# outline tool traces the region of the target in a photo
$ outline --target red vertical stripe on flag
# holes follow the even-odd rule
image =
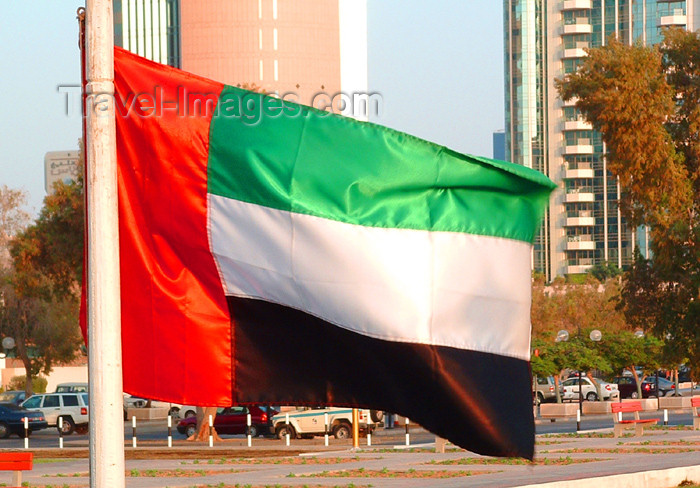
[[[213,109],[223,85],[148,61],[117,48],[115,52],[115,84],[117,95],[117,144],[119,175],[119,195],[123,369],[125,391],[139,396],[181,403],[205,405],[230,405],[232,379],[231,325],[223,289],[209,245],[207,219],[207,167],[209,144],[209,128]]]

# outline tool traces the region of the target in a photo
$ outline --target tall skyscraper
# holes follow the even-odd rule
[[[505,131],[500,130],[498,131],[494,131],[492,137],[492,155],[494,159],[503,160],[507,160],[505,139]]]
[[[290,100],[309,105],[315,104],[321,108],[332,103],[339,112],[361,115],[358,110],[366,107],[345,106],[354,93],[367,93],[367,0],[235,0],[115,0],[115,43],[131,51],[164,64],[169,64],[208,78],[233,85],[257,86],[267,92],[274,92]],[[340,92],[350,95],[349,99],[337,96]]]
[[[114,0],[113,5],[114,10],[115,44],[139,55],[160,63],[176,67],[181,67],[180,38],[180,2],[176,0]]]
[[[505,89],[506,125],[506,159],[541,171],[560,185],[560,190],[553,193],[547,213],[533,250],[533,268],[550,279],[560,275],[584,273],[594,265],[607,261],[622,267],[632,263],[634,246],[648,241],[626,225],[618,208],[621,188],[607,169],[602,138],[582,117],[574,105],[576,100],[562,102],[554,86],[554,80],[575,71],[586,55],[584,48],[603,46],[612,35],[630,44],[638,41],[648,45],[660,42],[664,27],[678,26],[693,30],[700,28],[700,0],[671,1],[659,0],[504,0]]]

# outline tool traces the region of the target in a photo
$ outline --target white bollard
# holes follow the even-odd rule
[[[405,444],[406,446],[410,446],[409,426],[409,419],[407,418],[405,418]]]
[[[213,447],[213,419],[212,415],[209,415],[209,446],[210,448]]]
[[[63,418],[59,416],[58,420],[59,438],[59,448],[63,450],[63,431],[62,433],[63,426]]]
[[[664,414],[663,423],[666,427],[668,424],[668,410],[666,409],[664,409]]]
[[[251,421],[252,421],[250,412],[249,414],[248,412],[246,419],[247,429],[247,446],[250,447],[252,446],[251,425]]]
[[[172,416],[170,415],[168,415],[168,447],[171,448],[172,448]]]
[[[28,423],[28,418],[24,416],[24,428],[25,432],[24,443],[24,448],[27,449],[29,448],[29,437],[28,428],[29,430]]]
[[[137,447],[136,425],[136,417],[132,415],[132,447],[135,448]]]
[[[324,412],[324,441],[326,448],[329,444],[329,437],[328,414]]]
[[[289,414],[287,413],[285,417],[286,433],[286,446],[289,447],[290,445],[290,440],[289,421]]]

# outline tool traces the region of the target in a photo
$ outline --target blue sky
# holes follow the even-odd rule
[[[381,92],[384,103],[382,116],[373,121],[450,147],[461,152],[491,156],[491,132],[504,128],[502,6],[497,2],[482,0],[368,0],[369,85],[371,90]],[[44,194],[43,156],[48,151],[76,149],[81,130],[79,115],[67,116],[65,112],[66,94],[58,92],[57,85],[77,85],[80,79],[76,11],[85,1],[61,0],[37,0],[30,2],[13,2],[2,0],[0,4],[0,159],[0,183],[29,192],[31,212],[38,213]]]

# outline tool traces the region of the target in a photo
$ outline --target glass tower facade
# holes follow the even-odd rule
[[[558,97],[553,81],[576,70],[587,54],[585,49],[602,46],[612,36],[631,44],[637,41],[648,45],[660,42],[663,29],[670,26],[679,26],[694,30],[700,27],[700,0],[675,1],[651,0],[504,0],[506,159],[539,170],[559,184],[559,190],[553,193],[548,211],[533,250],[533,269],[544,274],[550,280],[557,276],[584,273],[594,265],[608,261],[622,267],[631,264],[635,245],[646,242],[639,233],[645,230],[630,229],[621,217],[618,207],[620,189],[615,177],[607,170],[602,137],[584,120],[575,106],[575,100],[564,103]]]
[[[134,53],[160,63],[176,67],[181,67],[180,20],[180,8],[178,0],[114,0],[113,4],[114,12],[114,33],[115,45],[122,47]]]

